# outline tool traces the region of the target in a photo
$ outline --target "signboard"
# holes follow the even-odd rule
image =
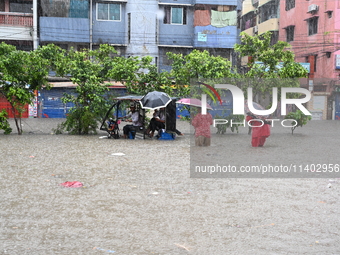
[[[312,120],[322,120],[323,114],[323,112],[321,111],[311,111],[312,116]]]
[[[325,96],[314,96],[313,99],[313,109],[318,110],[324,110],[325,102]]]
[[[335,69],[340,69],[340,55],[338,54],[334,55],[337,56],[335,58],[336,60],[335,67],[336,65]]]
[[[31,104],[28,106],[29,118],[35,118],[39,115],[37,113],[38,103],[38,98],[39,97],[35,96],[33,101],[32,104]]]
[[[207,34],[201,33],[203,32],[198,32],[198,41],[206,42],[207,40]]]

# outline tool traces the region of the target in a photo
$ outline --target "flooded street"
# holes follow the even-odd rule
[[[107,139],[101,138],[107,134],[101,131],[96,135],[86,136],[54,135],[52,131],[63,119],[25,119],[23,123],[24,135],[18,136],[12,121],[13,134],[5,135],[0,130],[0,165],[1,205],[0,254],[68,254],[197,254],[201,255],[220,254],[340,254],[339,236],[340,232],[340,173],[329,177],[322,175],[317,178],[281,178],[190,178],[190,140],[192,130],[186,122],[178,121],[177,128],[186,135],[173,141]],[[290,130],[279,127],[272,129],[272,134],[263,148],[251,148],[247,127],[241,129],[239,134],[228,132],[223,135],[213,134],[212,147],[199,149],[202,156],[218,155],[217,160],[223,159],[236,166],[266,163],[277,164],[340,164],[339,147],[340,121],[312,121],[305,126],[297,128],[292,136]],[[84,186],[77,188],[70,188],[59,185],[68,181],[80,181]]]

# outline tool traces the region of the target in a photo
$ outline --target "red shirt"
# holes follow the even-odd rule
[[[202,136],[210,138],[211,136],[210,125],[214,124],[213,123],[213,119],[211,114],[209,113],[203,115],[200,113],[198,113],[193,119],[191,124],[194,126],[195,130],[195,137]]]

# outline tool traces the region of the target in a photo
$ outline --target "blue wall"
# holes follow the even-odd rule
[[[223,48],[234,48],[235,43],[240,43],[239,36],[239,29],[235,26],[228,26],[220,28],[215,27],[210,25],[206,26],[196,26],[194,29],[194,47]]]
[[[340,93],[336,93],[335,96],[335,114],[334,119],[336,120],[340,120]]]
[[[40,17],[40,41],[66,42],[75,42],[88,43],[90,42],[89,31],[89,19],[81,18],[72,18],[50,17]]]
[[[39,104],[38,111],[38,117],[45,118],[66,118],[66,116],[69,111],[74,105],[73,103],[63,103],[61,99],[64,93],[76,95],[75,88],[52,88],[49,90],[44,89],[39,91],[38,100]],[[125,88],[119,89],[113,88],[108,91],[103,97],[107,100],[110,105],[112,105],[114,101],[108,99],[110,98],[124,95],[127,93]],[[119,115],[124,117],[125,113],[123,108]]]

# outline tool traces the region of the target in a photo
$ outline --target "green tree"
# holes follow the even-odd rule
[[[177,54],[170,52],[167,53],[168,58],[172,61],[171,70],[169,74],[174,81],[177,87],[176,87],[180,92],[180,97],[185,97],[190,95],[193,97],[197,94],[203,93],[208,94],[211,99],[216,100],[216,98],[212,92],[204,86],[187,86],[190,85],[198,85],[193,83],[201,81],[206,83],[210,85],[214,84],[213,79],[219,79],[229,77],[236,77],[237,75],[232,69],[230,61],[220,56],[212,56],[207,50],[201,51],[195,49],[187,55]]]
[[[288,42],[279,41],[275,44],[271,44],[271,32],[267,32],[261,35],[250,36],[243,32],[241,34],[241,44],[235,44],[235,51],[239,52],[241,57],[249,56],[248,71],[239,77],[243,78],[239,84],[245,93],[248,87],[253,87],[253,99],[255,99],[257,95],[271,93],[273,87],[277,87],[280,91],[280,87],[299,87],[299,80],[295,78],[307,77],[308,71],[298,63],[294,62],[295,54],[291,51],[287,50],[290,46]]]
[[[228,60],[220,56],[212,56],[207,50],[201,51],[195,49],[189,54],[185,56],[181,54],[177,54],[170,52],[167,53],[168,58],[172,61],[172,69],[170,72],[170,76],[173,77],[177,84],[182,85],[186,85],[190,84],[190,80],[193,79],[197,80],[201,79],[229,77],[233,76],[231,69],[231,62]]]
[[[296,110],[295,112],[291,112],[285,116],[285,119],[288,119],[295,120],[291,122],[292,128],[291,127],[292,132],[292,136],[294,131],[297,127],[302,127],[302,126],[307,124],[307,122],[311,120],[311,116],[307,115],[306,115],[300,110]]]
[[[104,83],[110,78],[110,71],[115,64],[116,54],[117,53],[112,46],[106,45],[101,45],[99,49],[95,50],[91,50],[85,49],[81,51],[76,51],[73,49],[64,52],[64,57],[58,59],[58,61],[55,65],[58,75],[71,77],[69,78],[76,85],[76,94],[64,94],[62,100],[64,103],[71,102],[74,104],[67,116],[66,121],[60,124],[56,131],[58,132],[66,131],[72,134],[85,134],[96,133],[98,124],[108,107],[108,104],[103,96],[108,90],[108,84]]]
[[[11,106],[12,113],[14,118],[18,133],[20,136],[22,132],[21,118],[27,104],[31,104],[35,97],[34,91],[40,89],[44,86],[48,87],[47,77],[51,62],[43,57],[43,52],[49,49],[45,48],[41,48],[35,51],[28,52],[17,50],[14,46],[8,45],[3,42],[0,45],[0,93],[7,99]]]
[[[144,95],[151,91],[157,90],[158,91],[164,91],[171,94],[172,90],[165,91],[172,82],[168,79],[168,72],[158,72],[158,69],[156,65],[152,63],[152,56],[146,56],[141,58],[137,57],[129,57],[131,58],[120,57],[115,60],[115,63],[110,71],[110,77],[115,80],[123,81],[129,93],[134,94],[140,95]]]

